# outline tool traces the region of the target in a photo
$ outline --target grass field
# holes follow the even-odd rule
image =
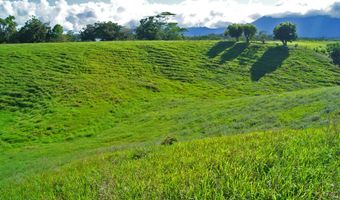
[[[169,147],[136,148],[129,150],[103,154],[92,159],[86,159],[50,173],[45,173],[35,178],[5,189],[2,194],[6,196],[17,196],[23,199],[159,199],[301,199],[336,199],[340,198],[339,185],[339,140],[338,129],[334,126],[329,126],[329,129],[294,131],[267,132],[225,137],[219,137],[187,142]]]
[[[337,128],[326,128],[340,117],[340,69],[332,64],[326,55],[314,50],[326,46],[327,42],[303,42],[284,48],[271,43],[265,45],[214,41],[140,42],[114,42],[0,45],[0,152],[0,181],[2,198],[33,199],[39,198],[78,199],[77,195],[82,194],[89,199],[113,197],[118,198],[193,197],[202,198],[219,197],[242,198],[322,198],[326,199],[339,198],[339,180],[334,178],[339,160],[339,133]],[[157,146],[167,136],[175,137],[184,143],[169,147]],[[271,162],[270,170],[256,172],[250,165],[255,161],[262,167]],[[207,166],[214,165],[209,156],[215,151],[213,159],[223,168],[216,172]],[[275,143],[283,145],[285,157],[275,155]],[[327,155],[332,157],[326,164],[317,162],[318,158],[327,159]],[[142,169],[140,176],[133,176],[137,169]],[[136,189],[125,192],[126,188],[136,185]],[[238,152],[223,159],[227,152]],[[326,184],[321,187],[317,181],[322,179]],[[137,151],[138,160],[131,159]],[[182,165],[178,160],[189,161]],[[208,137],[214,138],[191,141]],[[245,186],[237,190],[240,184]],[[314,171],[312,165],[319,169]]]

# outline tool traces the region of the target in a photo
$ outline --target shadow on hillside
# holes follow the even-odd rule
[[[249,45],[250,44],[244,43],[235,43],[232,47],[225,52],[221,57],[221,59],[220,63],[222,64],[228,61],[231,61],[237,58]]]
[[[214,58],[227,49],[231,47],[235,44],[235,42],[227,41],[221,41],[217,43],[207,52],[207,56],[210,58]]]
[[[284,47],[271,47],[265,52],[259,60],[255,63],[254,64],[251,69],[251,77],[252,81],[258,81],[264,76],[269,73],[273,72],[280,67],[285,60],[289,57],[289,52],[288,48]]]

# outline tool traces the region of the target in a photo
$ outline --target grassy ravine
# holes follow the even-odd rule
[[[13,146],[18,146],[25,143],[47,143],[63,141],[81,137],[88,137],[117,126],[132,116],[154,109],[176,107],[181,104],[195,104],[221,100],[274,94],[305,89],[338,86],[340,82],[340,72],[339,68],[330,64],[330,60],[323,55],[316,53],[311,49],[297,48],[286,49],[272,45],[252,45],[248,46],[244,43],[220,42],[137,42],[52,44],[4,45],[0,46],[0,84],[1,131],[0,138],[3,143]]]
[[[339,131],[335,126],[328,129],[319,129],[299,131],[292,131],[266,132],[224,137],[219,137],[182,143],[167,147],[140,148],[129,150],[103,154],[94,158],[75,163],[51,173],[46,173],[17,185],[13,185],[2,190],[1,194],[4,199],[9,196],[16,197],[12,199],[340,199],[340,175],[339,160],[340,145]]]
[[[314,51],[315,47],[322,48],[327,44],[322,42],[302,42],[299,46],[279,47],[272,43],[263,45],[215,41],[141,42],[116,42],[0,45],[0,190],[4,188],[4,198],[16,197],[9,187],[18,184],[18,191],[27,187],[26,176],[30,180],[42,172],[57,170],[68,162],[90,158],[111,150],[127,149],[143,146],[148,149],[159,148],[153,146],[169,135],[183,141],[214,136],[220,136],[252,132],[290,130],[307,130],[318,132],[330,123],[330,119],[337,119],[340,115],[340,68],[331,64],[326,56]],[[40,181],[37,178],[34,187],[46,189]],[[127,151],[118,151],[116,155],[124,155]],[[284,134],[295,133],[294,131],[280,131]],[[163,152],[170,159],[172,153]],[[86,176],[91,179],[96,177]]]

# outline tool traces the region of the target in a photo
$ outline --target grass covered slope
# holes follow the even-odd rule
[[[5,184],[14,179],[20,181],[22,177],[63,165],[71,160],[80,159],[108,150],[133,146],[158,144],[166,135],[177,137],[181,141],[210,136],[268,130],[277,130],[316,128],[329,124],[330,116],[337,118],[340,112],[340,70],[327,57],[304,46],[284,48],[271,44],[252,44],[210,41],[150,42],[119,42],[0,45],[0,152],[0,184]]]
[[[339,129],[335,126],[328,126],[330,128],[299,131],[271,132],[257,133],[233,136],[212,138],[182,143],[169,147],[161,147],[137,148],[105,154],[66,166],[56,171],[43,174],[37,177],[25,181],[20,184],[0,189],[0,197],[14,196],[20,199],[80,199],[132,199],[270,199],[340,199],[339,186],[339,164]]]
[[[173,101],[177,104],[178,100],[191,101],[195,104],[208,102],[212,100],[240,98],[246,96],[266,95],[304,89],[336,86],[340,85],[340,73],[338,68],[330,64],[328,58],[304,47],[287,49],[270,45],[265,45],[225,42],[195,42],[138,42],[92,43],[5,45],[0,46],[0,93],[1,123],[0,138],[2,143],[17,144],[25,142],[48,142],[69,140],[75,137],[86,137],[96,134],[120,124],[124,118],[137,113],[143,113],[150,108],[157,108],[160,103],[164,104],[163,108],[170,107]]]
[[[168,134],[182,140],[220,135],[249,132],[259,130],[286,129],[300,129],[321,127],[328,124],[330,119],[339,118],[340,98],[339,87],[306,90],[275,95],[269,95],[225,100],[213,101],[197,104],[197,101],[185,101],[181,100],[155,104],[142,113],[133,113],[129,116],[125,117],[123,121],[108,129],[95,135],[90,135],[86,137],[56,143],[38,144],[27,144],[23,147],[10,147],[4,144],[1,159],[0,173],[1,182],[5,182],[9,179],[19,178],[23,175],[33,173],[60,165],[71,160],[89,156],[104,151],[111,150],[111,148],[106,148],[114,145],[113,149],[128,148],[123,146],[129,144],[135,146],[142,142],[143,146],[156,144]]]

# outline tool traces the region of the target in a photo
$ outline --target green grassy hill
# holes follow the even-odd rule
[[[301,130],[310,129],[316,130],[329,125],[331,119],[337,119],[340,115],[340,69],[332,64],[326,55],[315,52],[305,42],[297,47],[284,48],[273,44],[252,44],[210,41],[156,42],[121,42],[0,45],[0,152],[0,184],[9,185],[14,181],[21,182],[22,178],[58,168],[68,162],[97,155],[101,153],[118,149],[153,146],[169,135],[183,141],[212,136],[267,131]]]

